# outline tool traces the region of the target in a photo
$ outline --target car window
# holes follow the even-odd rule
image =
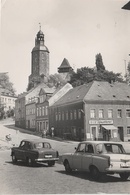
[[[25,148],[25,146],[26,142],[24,141],[22,141],[19,147],[21,148]]]
[[[34,146],[36,149],[45,148],[46,148],[50,149],[51,147],[51,145],[49,143],[45,142],[46,143],[42,142],[38,142],[40,143],[35,143]]]
[[[26,149],[31,149],[31,143],[30,142],[26,142],[26,147],[25,145]]]
[[[96,147],[96,152],[98,153],[102,153],[103,151],[103,144],[101,143],[99,144],[97,144]]]
[[[85,143],[81,143],[83,144],[79,144],[79,145],[76,152],[84,152],[85,150]]]
[[[104,143],[105,147],[107,153],[112,153],[116,154],[125,153],[123,146],[120,144],[105,144]]]
[[[92,145],[90,144],[86,144],[85,151],[87,153],[94,153],[94,150]]]

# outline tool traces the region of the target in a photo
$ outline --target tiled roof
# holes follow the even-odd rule
[[[89,90],[92,84],[92,81],[91,83],[85,84],[74,88],[69,90],[66,94],[55,103],[54,106],[59,105],[66,104],[67,102],[67,104],[75,102],[79,102],[83,101],[83,97],[84,98],[86,94]]]
[[[77,102],[88,101],[130,101],[130,86],[124,83],[118,83],[118,82],[111,84],[107,82],[101,81],[93,81],[93,82],[76,87],[67,92],[64,96],[57,101],[54,105],[55,106]]]
[[[10,90],[0,87],[0,95],[11,96],[16,97],[16,95],[13,95],[15,94],[10,91]]]
[[[123,101],[130,101],[130,86],[126,85],[128,84],[116,82],[112,84],[111,84],[107,82],[98,81],[94,81],[92,86],[86,95],[84,99],[86,101],[90,100],[93,101],[97,100],[100,101],[98,100],[105,101],[116,101],[114,100]]]

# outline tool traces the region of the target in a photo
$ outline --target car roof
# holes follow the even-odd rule
[[[122,144],[122,142],[118,142],[110,141],[93,141],[89,140],[91,141],[83,141],[79,143],[85,143],[98,144],[103,143],[106,144],[104,143],[109,144]]]
[[[31,142],[29,143],[34,143],[45,142],[49,143],[50,142],[46,141],[42,138],[36,138],[34,139],[24,139],[21,141]]]

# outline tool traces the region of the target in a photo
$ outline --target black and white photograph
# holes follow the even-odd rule
[[[0,3],[0,194],[101,194],[130,194],[130,0],[1,0]]]

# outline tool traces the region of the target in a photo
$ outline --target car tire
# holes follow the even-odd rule
[[[126,181],[130,175],[129,173],[121,173],[119,174],[122,181]]]
[[[49,168],[50,167],[55,165],[55,161],[49,161],[48,164]]]
[[[100,173],[97,167],[94,166],[90,168],[90,173],[93,180],[98,180],[100,177]]]
[[[12,155],[12,161],[13,163],[17,163],[17,159],[14,153]]]
[[[31,167],[35,164],[34,163],[32,159],[31,158],[27,158],[27,160],[26,161],[28,166]]]
[[[65,169],[65,170],[67,173],[71,173],[72,171],[72,170],[68,161],[67,159],[64,163]]]

